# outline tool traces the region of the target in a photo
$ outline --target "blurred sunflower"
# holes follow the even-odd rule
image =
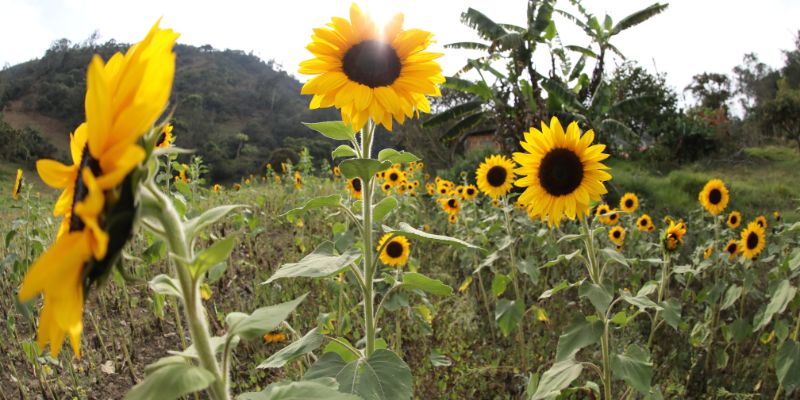
[[[172,133],[173,129],[173,125],[168,122],[163,125],[159,138],[156,143],[155,148],[168,148],[173,143],[175,138]]]
[[[335,177],[339,177],[341,175],[340,168],[338,166],[334,166],[333,169],[333,173]]]
[[[360,178],[355,178],[347,180],[347,187],[351,194],[353,198],[358,199],[362,199],[362,186]]]
[[[438,199],[444,211],[449,214],[458,214],[460,210],[460,204],[457,198],[453,197],[447,198]]]
[[[408,240],[403,236],[391,234],[385,234],[379,241],[377,248],[381,252],[379,258],[382,263],[388,266],[397,267],[401,267],[406,264],[410,253],[410,246]]]
[[[523,177],[514,182],[516,186],[526,188],[519,199],[533,207],[533,215],[540,216],[541,220],[547,219],[549,226],[559,225],[562,218],[574,219],[589,214],[590,202],[600,200],[601,195],[607,193],[603,182],[613,179],[606,171],[609,168],[600,162],[610,156],[603,152],[605,145],[592,145],[594,133],[591,129],[582,135],[576,122],[572,122],[565,132],[557,118],[553,116],[549,126],[542,122],[541,131],[534,128],[524,134],[524,140],[519,143],[526,152],[514,152],[514,159],[521,167],[514,171]]]
[[[595,210],[595,216],[597,220],[598,218],[601,222],[606,220],[608,216],[608,215],[611,211],[611,207],[604,203],[599,205],[598,205]]]
[[[646,214],[645,214],[640,217],[636,220],[637,229],[642,232],[649,231],[649,227],[653,224],[652,220],[650,216]]]
[[[235,191],[239,191],[241,189],[241,185],[237,183],[235,183],[233,184],[233,188]]]
[[[492,199],[491,203],[492,207],[496,208],[500,208],[502,205],[502,204],[499,199],[498,199],[494,198],[496,199]]]
[[[686,225],[681,220],[677,225],[674,221],[670,220],[668,228],[664,232],[663,243],[667,251],[674,252],[683,242],[683,237],[686,233]]]
[[[638,208],[639,202],[638,197],[633,193],[627,193],[620,199],[620,209],[625,212],[630,214],[634,212]]]
[[[725,248],[725,252],[729,253],[729,261],[733,261],[735,257],[740,251],[739,241],[735,239],[730,239],[728,243],[726,244]]]
[[[609,211],[609,212],[606,216],[602,221],[604,223],[608,225],[614,225],[618,222],[620,218],[620,214],[618,209],[614,208]]]
[[[269,332],[263,336],[264,343],[266,344],[277,343],[285,341],[287,338],[286,334],[281,331],[277,330]]]
[[[450,224],[454,224],[457,222],[457,218],[458,218],[457,214],[450,214],[448,217],[448,221]]]
[[[781,220],[781,215],[779,211],[774,211],[773,214],[773,216],[776,222],[780,222]]]
[[[13,200],[17,200],[18,196],[21,191],[23,183],[23,173],[21,169],[17,169],[15,183],[12,192],[12,198]]]
[[[352,126],[355,131],[360,130],[370,118],[392,131],[392,117],[400,124],[420,111],[430,113],[430,104],[426,96],[441,96],[438,85],[445,82],[440,66],[435,60],[443,54],[424,51],[432,41],[433,34],[419,29],[402,30],[403,14],[396,14],[384,28],[380,29],[354,2],[350,9],[350,20],[334,16],[328,28],[316,28],[307,49],[316,57],[300,64],[300,74],[319,75],[307,81],[300,93],[313,95],[309,109],[324,108],[334,106],[341,110],[342,121]]]
[[[472,200],[476,198],[478,194],[478,192],[477,188],[473,185],[469,185],[464,188],[462,195],[463,199],[468,201]]]
[[[392,184],[387,181],[388,182],[384,182],[381,186],[381,189],[384,193],[388,195],[391,191],[392,187]]]
[[[758,224],[758,226],[765,230],[766,229],[768,225],[767,220],[763,215],[761,215],[757,217],[754,222]]]
[[[219,184],[215,184],[213,187],[213,192],[215,193],[219,193],[221,189],[221,186]]]
[[[622,226],[615,226],[610,230],[608,234],[611,241],[618,245],[624,243],[626,231]]]
[[[145,159],[145,150],[136,143],[150,130],[164,109],[170,95],[175,67],[175,55],[172,50],[178,34],[169,29],[160,29],[157,21],[143,40],[129,48],[125,54],[116,53],[105,64],[98,54],[94,56],[88,68],[85,107],[86,122],[80,125],[70,139],[70,151],[73,165],[68,166],[52,160],[37,161],[37,170],[45,184],[63,190],[54,208],[54,215],[64,217],[55,243],[38,258],[26,273],[19,295],[21,301],[28,301],[40,293],[44,293],[44,303],[40,317],[37,340],[41,349],[49,342],[51,353],[57,357],[67,334],[78,357],[82,327],[83,296],[91,285],[107,273],[116,261],[132,230],[135,216],[134,184],[128,176]],[[110,238],[106,231],[115,232]]]
[[[301,175],[299,171],[295,171],[294,175],[295,187],[298,191],[301,188],[302,184],[302,179]]]
[[[698,196],[700,202],[706,210],[713,215],[718,215],[727,207],[729,200],[729,192],[722,180],[714,179],[706,183],[706,184]]]
[[[710,245],[704,250],[703,255],[704,259],[706,260],[710,258],[713,254],[713,247],[714,246]]]
[[[485,194],[493,199],[506,195],[512,188],[515,177],[515,163],[504,155],[493,155],[485,158],[485,161],[481,163],[476,171],[476,179],[478,188]]]
[[[740,212],[737,211],[733,211],[728,215],[727,220],[727,224],[730,229],[735,229],[739,227],[741,223],[741,216]]]
[[[249,178],[245,180],[245,185],[251,185],[251,181]]]
[[[400,169],[392,167],[385,171],[384,172],[384,178],[386,182],[393,186],[398,185],[402,181],[406,180],[406,176]]]
[[[765,239],[764,228],[760,227],[756,222],[752,222],[742,231],[741,236],[740,245],[742,256],[751,260],[758,256],[765,247]]]

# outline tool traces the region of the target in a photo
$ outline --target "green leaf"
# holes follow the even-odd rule
[[[653,374],[652,365],[648,352],[644,349],[636,345],[630,345],[626,350],[624,354],[614,354],[611,360],[611,368],[614,375],[617,379],[622,379],[641,393],[645,395],[649,394],[651,386],[651,382]]]
[[[491,284],[491,288],[492,294],[496,297],[501,296],[505,291],[509,282],[511,281],[511,278],[501,273],[495,273]]]
[[[598,343],[603,333],[603,323],[598,320],[589,322],[583,315],[578,315],[573,320],[571,324],[559,338],[556,355],[556,362],[560,362],[573,358],[575,353],[587,346]]]
[[[201,252],[196,256],[193,262],[188,265],[194,279],[196,279],[206,272],[210,268],[224,261],[229,257],[235,246],[235,237],[232,236],[225,239],[217,241],[212,245]]]
[[[668,7],[668,4],[655,3],[641,10],[635,12],[625,17],[614,26],[610,33],[611,36],[618,34],[622,31],[641,23],[663,11]]]
[[[782,384],[788,394],[796,388],[800,387],[800,343],[792,340],[786,340],[778,349],[776,359],[776,373],[778,378],[778,382]]]
[[[275,353],[266,360],[256,367],[260,369],[267,368],[278,368],[282,367],[287,363],[297,358],[315,350],[321,346],[324,340],[323,335],[319,332],[319,328],[314,328],[299,340],[287,346],[281,350]]]
[[[767,306],[763,314],[757,315],[754,321],[753,333],[767,325],[775,314],[779,314],[783,312],[789,303],[795,296],[797,290],[795,287],[791,286],[788,280],[782,280],[773,293],[770,302]]]
[[[448,367],[452,365],[452,361],[446,356],[435,350],[429,354],[429,359],[434,367]]]
[[[595,52],[588,48],[580,46],[574,45],[568,45],[564,47],[566,48],[579,53],[583,55],[584,56],[592,58],[597,58],[597,54]]]
[[[417,229],[402,221],[396,229],[384,226],[383,228],[386,233],[400,234],[408,238],[420,240],[427,240],[460,247],[466,247],[476,249],[481,249],[481,248],[458,239],[446,236],[431,234]]]
[[[317,197],[308,201],[302,206],[291,210],[281,215],[291,219],[305,214],[310,210],[325,207],[337,207],[341,202],[341,196],[337,194]]]
[[[621,297],[624,301],[641,309],[654,308],[652,309],[660,310],[663,308],[645,296],[631,296],[628,292],[622,291]]]
[[[388,161],[392,163],[404,163],[415,162],[420,160],[417,156],[409,152],[403,151],[398,151],[391,148],[387,148],[382,150],[378,154],[378,161]]]
[[[210,372],[202,368],[184,363],[170,363],[159,368],[148,374],[144,380],[133,387],[125,396],[125,400],[165,400],[176,399],[182,396],[207,388],[215,379],[214,375]]]
[[[355,141],[355,133],[350,125],[346,125],[341,121],[326,121],[328,122],[308,123],[303,122],[303,125],[318,132],[323,135],[331,139],[343,141]]]
[[[734,305],[741,295],[743,290],[742,287],[738,286],[735,284],[731,284],[725,294],[723,302],[720,310],[724,310]]]
[[[149,287],[155,292],[162,295],[167,295],[182,298],[182,291],[180,285],[178,281],[164,274],[159,274],[152,279],[149,283]]]
[[[484,102],[481,100],[474,100],[454,106],[431,117],[423,122],[423,127],[428,128],[437,126],[455,121],[459,117],[473,112],[480,109]]]
[[[227,336],[214,336],[210,338],[209,345],[213,350],[215,354],[219,353],[223,351]],[[188,358],[199,359],[199,355],[193,343],[183,351],[168,351],[169,354],[183,357]],[[239,341],[238,336],[231,341],[231,348],[235,348]]]
[[[517,327],[518,324],[521,320],[524,314],[524,305],[520,302],[502,299],[497,302],[495,312],[495,319],[503,335],[506,336]]]
[[[650,281],[643,285],[637,293],[636,297],[644,297],[648,296],[653,293],[657,290],[659,285],[656,281]]]
[[[186,197],[191,197],[192,193],[190,188],[187,183],[186,183],[181,180],[178,180],[174,182],[174,186],[180,194],[181,194]]]
[[[664,319],[673,329],[677,329],[681,321],[681,308],[682,306],[680,301],[674,298],[670,298],[660,304],[663,309],[662,315]]]
[[[582,364],[576,362],[573,357],[567,359],[556,363],[542,375],[536,391],[530,400],[550,400],[558,397],[563,389],[567,388],[573,381],[579,377],[582,371]]]
[[[261,284],[268,284],[280,278],[299,277],[305,277],[314,278],[330,276],[346,268],[357,260],[361,255],[359,250],[355,248],[348,249],[345,253],[338,255],[333,254],[333,244],[329,242],[324,242],[312,252],[296,263],[288,263],[283,265],[266,281]]]
[[[391,167],[392,162],[388,161],[380,161],[372,159],[349,159],[342,161],[339,165],[342,175],[349,179],[358,177],[362,179],[362,182],[368,182],[377,173]]]
[[[339,384],[339,392],[355,394],[366,400],[409,400],[412,396],[412,385],[413,381],[410,369],[397,355],[388,350],[379,349],[367,358],[363,358],[347,363],[337,354],[332,352],[326,353],[305,373],[304,380],[332,377],[336,379]]]
[[[579,297],[588,297],[592,304],[599,313],[604,314],[607,312],[609,306],[613,299],[613,295],[603,287],[593,283],[584,282],[584,284],[579,287]]]
[[[362,400],[357,396],[340,392],[337,390],[339,386],[335,379],[331,378],[324,378],[323,379],[296,381],[298,382],[283,382],[271,384],[267,388],[260,392],[252,392],[244,393],[237,397],[237,400],[305,400],[314,399],[337,400]]]
[[[393,197],[386,197],[373,206],[373,221],[376,223],[381,223],[385,217],[398,206],[398,201]]]
[[[226,322],[229,326],[228,336],[232,336],[237,335],[246,340],[250,340],[259,338],[268,332],[276,329],[306,297],[308,292],[294,300],[276,305],[259,308],[249,315],[235,312],[230,314],[226,317]]]
[[[544,264],[541,268],[548,268],[556,265],[563,264],[568,264],[572,259],[580,254],[582,250],[576,250],[569,254],[559,254],[557,258],[549,261]],[[565,238],[563,236],[560,240]]]
[[[407,288],[418,289],[431,294],[441,296],[450,296],[453,292],[452,288],[439,280],[433,279],[418,273],[410,272],[403,274],[403,280],[401,286]]]
[[[188,221],[184,224],[186,236],[192,238],[204,228],[218,221],[234,210],[245,207],[242,205],[226,205],[213,208],[206,211],[203,214]]]
[[[339,355],[344,361],[348,363],[356,360],[359,358],[359,354],[354,354],[354,352],[337,341],[332,340],[324,347],[323,351],[324,353],[333,352]],[[348,344],[353,347],[350,343],[346,338],[339,337],[338,340]]]
[[[613,261],[619,264],[624,266],[629,267],[629,265],[627,261],[623,255],[614,249],[609,248],[605,248],[600,250],[606,257],[607,261]]]
[[[347,145],[341,145],[334,149],[331,154],[333,159],[339,158],[356,157],[357,154],[353,148]]]

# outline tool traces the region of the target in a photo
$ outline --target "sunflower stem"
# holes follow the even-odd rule
[[[658,300],[657,304],[661,304],[668,286],[668,282],[670,275],[670,273],[671,259],[669,254],[666,250],[662,250],[663,258],[662,272],[658,292]],[[652,345],[655,334],[658,327],[658,319],[660,315],[660,311],[656,310],[651,322],[651,328],[647,346],[652,354]]]
[[[365,325],[366,347],[366,356],[368,357],[375,351],[375,333],[376,329],[375,322],[374,297],[373,285],[375,269],[373,258],[372,203],[374,176],[365,177],[368,182],[363,182],[362,213],[363,228],[362,233],[364,251],[362,255],[364,263],[364,305]],[[361,131],[361,159],[369,159],[371,155],[372,142],[375,125],[370,119],[367,124]]]
[[[518,270],[515,253],[515,245],[513,244],[508,247],[510,255],[510,263],[511,269],[510,274],[514,291],[516,302],[523,305],[525,309],[525,301],[519,286],[517,275]],[[522,362],[523,371],[527,370],[526,344],[524,337],[524,318],[519,323],[516,336],[516,339],[520,347],[519,351],[521,364]],[[509,238],[515,241],[511,225],[511,220],[509,210],[508,196],[503,196],[503,209],[506,232]]]
[[[602,380],[605,400],[612,400],[612,380],[610,362],[610,349],[611,345],[610,340],[609,320],[606,313],[598,312],[597,315],[602,322],[604,327],[603,334],[601,337],[602,362],[603,370]],[[594,244],[594,239],[585,215],[580,218],[585,237],[584,241],[586,248],[589,274],[594,284],[602,287],[602,275],[597,261],[597,257]]]
[[[228,378],[222,376],[221,370],[210,344],[210,337],[208,325],[200,297],[199,283],[193,279],[189,270],[182,260],[193,260],[193,256],[189,240],[185,235],[181,218],[170,199],[152,183],[148,183],[146,187],[160,204],[160,212],[156,215],[167,234],[167,240],[172,253],[176,255],[175,263],[177,275],[181,288],[186,316],[192,341],[198,353],[199,362],[202,367],[213,374],[216,379],[211,384],[208,389],[211,398],[217,400],[229,400]]]

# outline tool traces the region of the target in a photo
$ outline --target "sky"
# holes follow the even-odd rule
[[[81,42],[97,30],[101,42],[111,39],[128,43],[140,40],[155,21],[161,16],[161,27],[170,27],[181,33],[180,43],[200,46],[208,43],[216,49],[236,49],[251,52],[265,60],[273,59],[288,72],[304,82],[308,77],[297,74],[297,63],[312,57],[306,49],[313,28],[325,26],[332,16],[347,16],[351,2],[336,0],[245,1],[241,0],[140,0],[136,2],[109,0],[0,0],[0,68],[41,57],[55,39],[66,38],[74,42]],[[623,32],[612,41],[630,60],[635,60],[650,71],[667,74],[667,83],[681,94],[695,74],[706,71],[730,74],[733,67],[740,64],[745,53],[755,52],[762,61],[774,67],[783,65],[782,50],[791,49],[800,26],[800,0],[762,0],[758,2],[739,0],[676,0],[669,3],[669,8],[645,23]],[[447,50],[442,45],[454,42],[479,40],[473,30],[460,23],[460,14],[469,7],[479,10],[496,22],[524,25],[527,1],[521,0],[410,0],[398,1],[362,0],[357,3],[378,21],[387,20],[399,11],[405,14],[404,28],[419,28],[434,32],[436,42],[431,49],[446,53],[440,60],[445,75],[451,75],[463,66],[467,58],[477,56],[476,52]],[[652,4],[654,0],[583,0],[584,7],[601,18],[608,13],[615,22],[629,14]],[[563,44],[589,45],[588,39],[572,23],[557,16],[556,22]],[[570,9],[569,1],[561,0],[556,7]],[[611,66],[619,64],[621,60],[614,58],[606,62]]]

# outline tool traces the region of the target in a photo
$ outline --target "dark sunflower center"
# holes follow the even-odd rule
[[[21,175],[15,188],[14,195],[18,195],[20,192],[24,181],[22,176]]]
[[[457,205],[455,199],[449,199],[447,203],[450,208],[455,208]]]
[[[386,252],[389,257],[394,258],[398,258],[402,256],[403,252],[403,248],[402,244],[396,241],[391,241],[386,247]]]
[[[739,219],[735,216],[731,216],[730,219],[731,224],[736,224],[738,220]]]
[[[720,190],[718,189],[712,189],[709,193],[708,198],[710,203],[714,205],[716,205],[720,203],[722,199],[722,194]]]
[[[399,175],[396,173],[392,173],[389,175],[389,179],[392,181],[395,181],[399,179]]]
[[[356,178],[352,180],[352,185],[355,192],[361,192],[362,188],[361,181],[359,178]]]
[[[499,166],[492,166],[487,173],[486,177],[487,181],[491,186],[495,187],[499,187],[505,184],[508,172],[505,167]]]
[[[765,226],[764,222],[760,219],[755,222],[762,228],[766,227]]]
[[[633,206],[633,200],[631,199],[627,199],[625,202],[625,207],[628,208],[632,208]]]
[[[401,71],[401,61],[394,49],[388,44],[380,41],[372,40],[365,40],[351,47],[344,56],[342,64],[344,72],[351,81],[357,82],[373,88],[391,85],[399,76]]]
[[[584,174],[583,165],[579,157],[573,151],[561,148],[557,148],[552,150],[544,156],[540,164],[538,178],[543,188],[552,196],[561,196],[570,194],[581,185]]]
[[[467,190],[467,194],[470,196],[474,195],[475,191],[473,188],[468,188]]]
[[[737,245],[734,243],[730,243],[732,244],[729,244],[726,250],[728,252],[732,254],[736,252],[737,248]]]
[[[643,219],[639,221],[641,226],[646,226],[648,225],[647,220]]]
[[[619,238],[621,234],[621,232],[619,231],[615,231],[614,230],[613,235],[615,238]]]
[[[89,168],[93,175],[98,176],[102,174],[99,161],[93,158],[90,153],[87,145],[83,148],[80,164],[76,178],[73,197],[71,215],[69,223],[69,232],[82,231],[86,225],[75,212],[75,206],[82,201],[88,196],[89,190],[84,181],[83,182],[82,172],[85,168]]]
[[[163,132],[161,132],[156,145],[157,147],[163,145],[167,138],[166,134]]]
[[[750,232],[747,237],[746,244],[748,249],[751,250],[755,249],[757,247],[759,240],[758,235],[754,232]]]

